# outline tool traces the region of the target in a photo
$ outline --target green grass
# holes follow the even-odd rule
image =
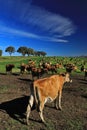
[[[23,63],[28,64],[29,59],[33,60],[34,61],[35,61],[37,67],[39,63],[42,59],[47,62],[51,62],[52,64],[59,63],[64,63],[62,64],[71,63],[76,63],[77,61],[77,64],[76,64],[78,68],[78,70],[72,74],[77,74],[75,73],[83,75],[83,73],[81,73],[80,69],[81,65],[83,62],[84,60],[86,62],[85,66],[87,69],[87,62],[86,58],[84,59],[85,58],[80,58],[76,57],[78,58],[74,58],[66,57],[67,58],[63,57],[42,57],[28,56],[30,57],[26,56],[25,57],[21,56],[1,56],[0,59],[0,71],[1,73],[5,73],[6,72],[5,69],[6,64],[14,64],[15,66],[15,68],[13,68],[13,72],[19,72],[20,71],[18,67],[20,67],[20,64]],[[65,69],[58,69],[58,73],[63,72],[65,72]]]
[[[17,86],[13,85],[14,86],[11,85],[7,86],[9,85],[5,86],[7,85],[4,85],[0,86],[0,93],[2,93],[9,92],[7,91],[11,88],[15,88]]]
[[[69,130],[83,130],[83,122],[78,119],[74,119],[76,120],[67,120],[66,124],[67,122],[67,128],[63,129],[65,130],[68,130],[69,127]]]
[[[55,130],[55,124],[53,124],[53,122],[49,120],[48,119],[46,126],[46,130]]]
[[[21,57],[15,56],[17,57],[13,56],[11,57],[9,56],[5,57],[0,57],[0,72],[4,73],[5,72],[5,68],[6,64],[14,64],[15,65],[15,69],[14,67],[13,72],[19,72],[19,69],[18,68],[22,62],[25,63],[27,63],[29,59],[29,57]]]
[[[3,93],[8,91],[8,86],[0,86],[0,93]]]

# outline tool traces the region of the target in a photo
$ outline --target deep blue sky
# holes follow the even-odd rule
[[[87,55],[87,0],[0,0],[0,49],[3,50],[3,55],[10,55],[4,51],[9,46],[14,46],[16,50],[21,46],[26,46],[30,48],[32,48],[37,51],[44,51],[50,56],[76,56]],[[14,55],[19,55],[19,53],[14,53]]]

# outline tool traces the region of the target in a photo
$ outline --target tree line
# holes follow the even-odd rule
[[[35,51],[34,49],[26,47],[27,46],[23,46],[19,47],[16,51],[15,47],[11,46],[8,46],[5,50],[5,52],[8,52],[11,57],[12,53],[18,52],[19,53],[23,56],[27,55],[28,56],[32,55],[35,56],[46,56],[48,54],[46,52],[42,51]],[[0,56],[2,56],[2,50],[0,50]]]

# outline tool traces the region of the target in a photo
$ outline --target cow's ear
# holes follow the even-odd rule
[[[59,74],[63,76],[63,77],[67,75],[64,73]]]

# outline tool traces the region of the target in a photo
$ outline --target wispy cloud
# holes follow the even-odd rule
[[[7,2],[3,3],[4,7],[6,7],[5,10],[7,10],[9,14],[9,16],[14,20],[15,18],[16,22],[17,22],[21,24],[21,30],[12,28],[10,26],[9,28],[3,27],[4,32],[5,31],[8,31],[8,33],[14,33],[14,34],[23,36],[27,37],[36,38],[42,40],[60,42],[67,42],[67,40],[64,40],[61,38],[72,35],[74,33],[75,33],[76,28],[72,22],[69,18],[66,18],[58,14],[53,13],[48,11],[43,8],[33,5],[32,6],[32,1],[34,0],[10,0],[12,1],[7,0]],[[22,26],[23,26],[26,25],[26,31],[22,30],[23,29]],[[34,33],[31,33],[30,30],[27,29],[32,28],[30,29],[34,30]]]
[[[53,36],[57,35],[57,36],[59,35],[64,36],[68,36],[72,35],[75,31],[75,27],[72,22],[73,21],[69,20],[69,18],[62,17],[61,15],[52,13],[44,9],[38,8],[40,7],[30,6],[32,7],[28,10],[30,11],[25,13],[27,14],[26,17],[22,17],[21,20],[21,21],[25,23],[26,22],[27,24],[31,24],[30,23],[34,26],[36,26],[40,29],[46,32],[50,35],[54,35]]]
[[[45,41],[58,42],[67,42],[67,40],[59,39],[52,37],[53,38],[44,36],[37,35],[33,33],[26,32],[24,31],[11,28],[10,27],[0,26],[0,33],[3,34],[7,35],[5,34],[9,35],[7,34],[14,35],[24,37],[37,39]]]
[[[6,34],[14,34],[19,36],[28,37],[34,38],[38,38],[40,37],[32,33],[21,31],[23,30],[18,30],[13,28],[2,26],[0,26],[0,32],[4,33],[4,34],[8,33]]]

